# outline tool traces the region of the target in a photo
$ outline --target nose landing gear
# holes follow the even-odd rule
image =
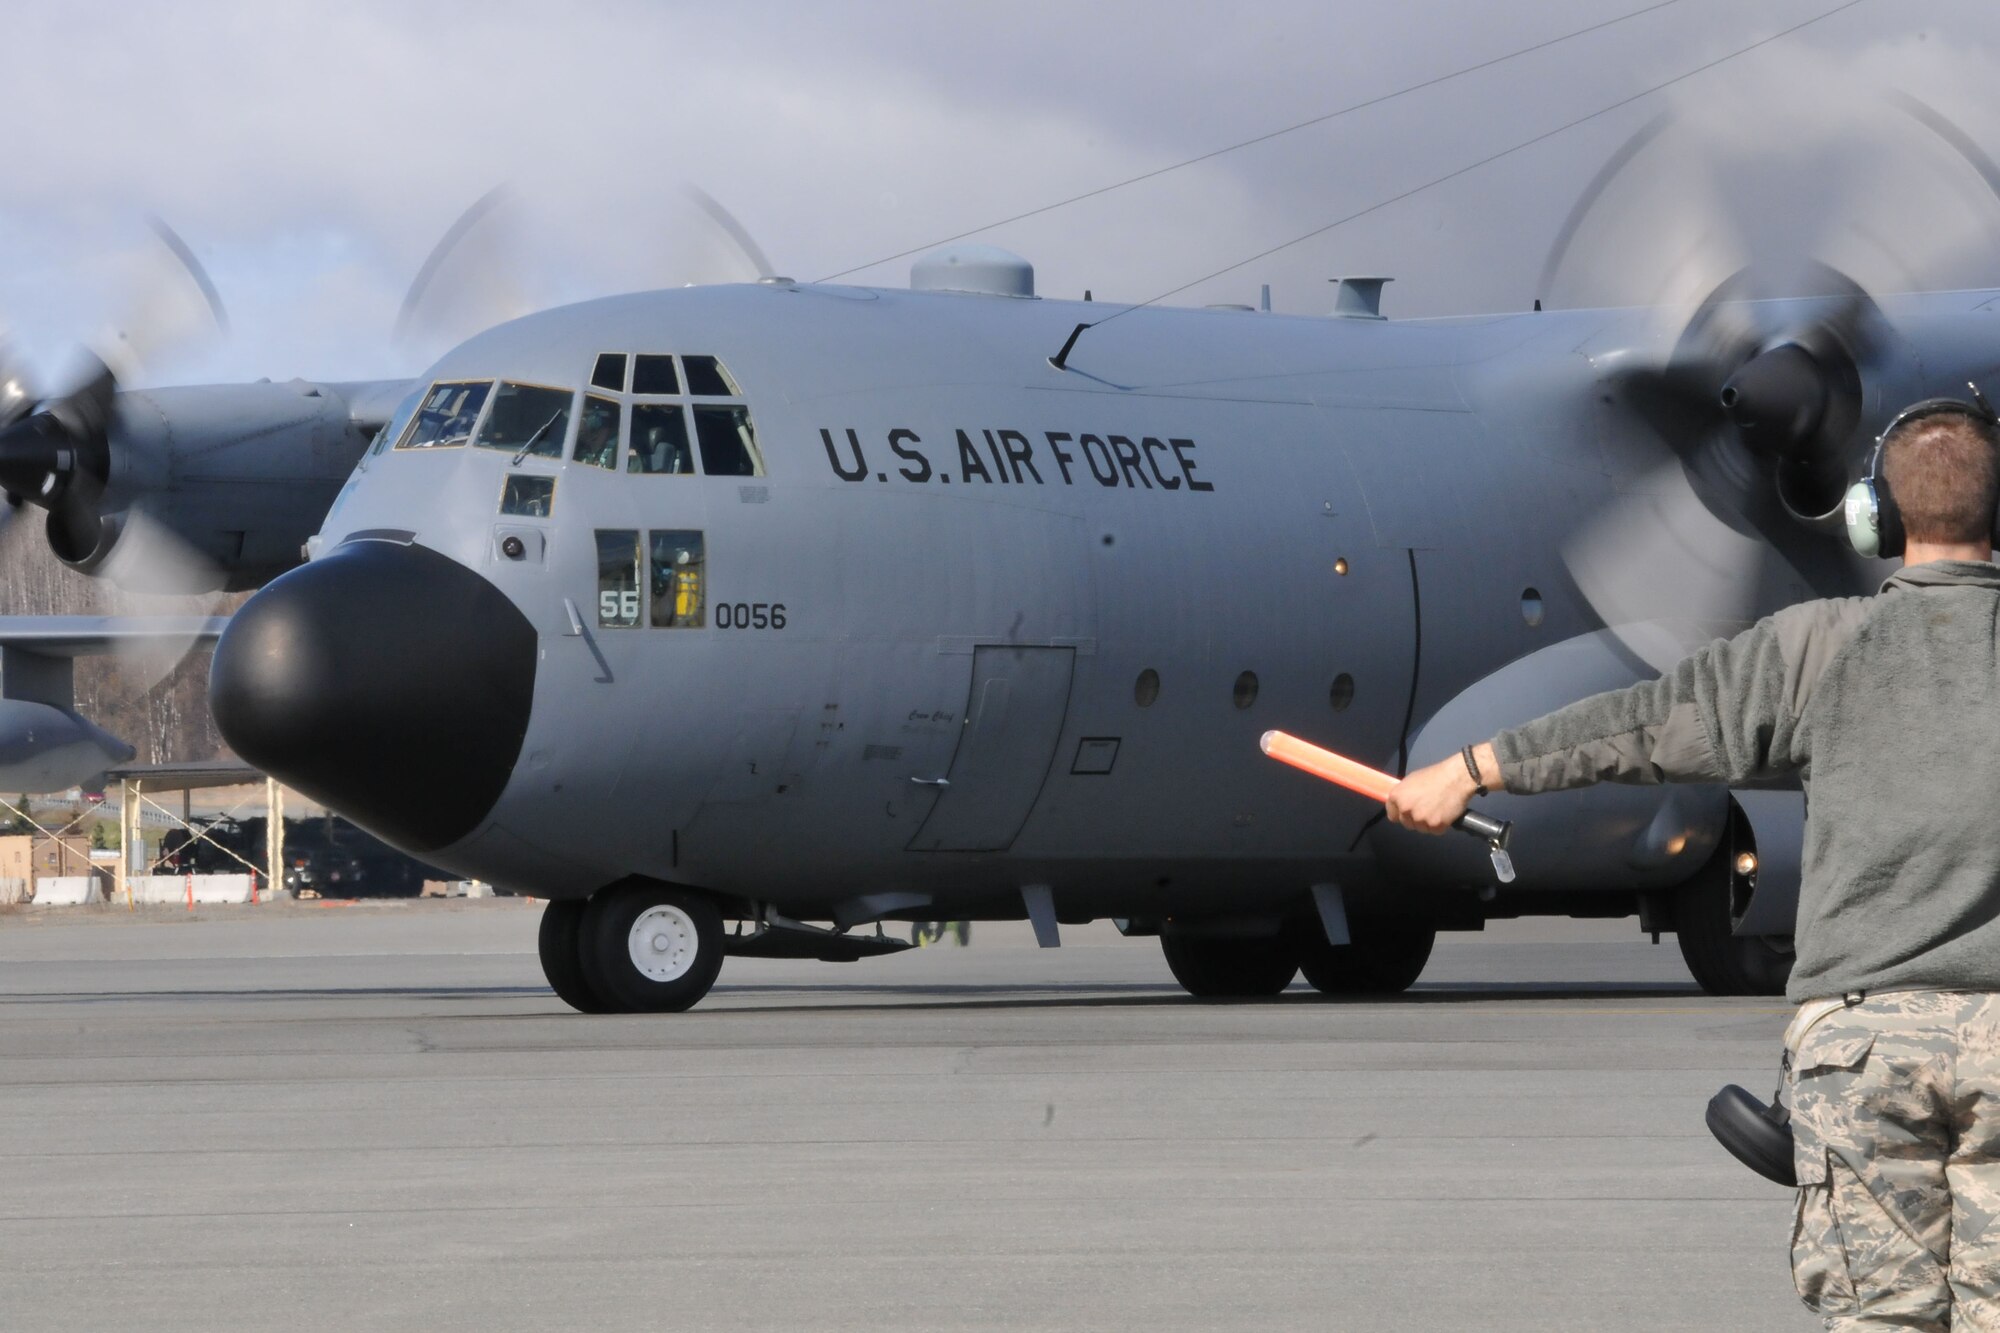
[[[552,901],[545,910],[538,941],[545,976],[559,997],[581,1012],[678,1012],[690,1008],[707,994],[719,972],[723,957],[723,930],[719,911],[708,898],[666,884],[631,882],[609,886],[586,900]]]

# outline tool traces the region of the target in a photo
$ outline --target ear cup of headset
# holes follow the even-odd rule
[[[1856,483],[1849,489],[1844,502],[1844,523],[1848,539],[1853,549],[1864,558],[1895,558],[1904,554],[1905,536],[1899,513],[1885,483],[1871,470],[1871,475]],[[2000,516],[1996,516],[1996,525],[2000,525]]]

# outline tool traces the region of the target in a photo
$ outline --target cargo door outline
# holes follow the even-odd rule
[[[1074,647],[975,646],[971,685],[960,735],[942,793],[907,846],[912,851],[1003,851],[1012,845],[1030,815],[1048,778],[1064,728],[1074,669]]]

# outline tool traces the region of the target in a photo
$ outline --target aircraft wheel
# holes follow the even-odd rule
[[[581,924],[581,957],[590,987],[616,1010],[628,1012],[681,1012],[706,996],[719,973],[723,958],[723,932],[720,914],[712,902],[698,894],[657,883],[628,883],[601,890],[590,899]]]
[[[1338,947],[1329,943],[1317,918],[1301,929],[1300,956],[1301,970],[1307,982],[1324,994],[1391,994],[1405,991],[1419,978],[1435,945],[1436,929],[1420,922],[1391,920],[1359,920],[1352,922],[1352,943]]]
[[[1191,996],[1202,999],[1274,997],[1288,987],[1298,970],[1295,946],[1287,936],[1257,939],[1213,938],[1163,935],[1162,950],[1175,979]]]
[[[582,1013],[605,1013],[613,1011],[590,985],[586,976],[581,954],[581,930],[588,903],[585,899],[551,900],[544,909],[538,933],[538,950],[545,977],[558,998]]]
[[[1674,908],[1677,943],[1694,980],[1710,995],[1783,995],[1794,959],[1790,937],[1735,936],[1731,908],[1731,863],[1736,852],[1726,839],[1702,871],[1677,891]]]

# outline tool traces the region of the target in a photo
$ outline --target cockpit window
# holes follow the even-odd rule
[[[635,356],[631,392],[636,395],[674,395],[680,392],[678,379],[671,355],[642,355]]]
[[[379,455],[401,434],[417,409],[423,396],[423,390],[419,388],[411,391],[399,402],[392,415],[377,432],[370,449],[371,454]]]
[[[703,473],[710,476],[757,476],[763,473],[761,458],[755,440],[748,407],[736,405],[695,405],[693,411]]]
[[[575,461],[610,470],[615,468],[621,420],[621,406],[618,402],[594,395],[585,395],[575,446],[572,456]]]
[[[433,385],[396,447],[400,449],[436,448],[463,446],[470,437],[492,387],[492,380],[474,381],[443,381]]]
[[[696,396],[723,397],[740,397],[743,393],[718,357],[704,356],[683,356],[689,394]]]
[[[606,353],[598,355],[591,379],[591,387],[608,390],[615,393],[623,391],[625,383],[626,356],[622,353]]]
[[[562,458],[574,391],[502,381],[478,434],[475,445],[535,457]]]
[[[627,458],[627,472],[650,474],[691,474],[695,471],[683,407],[678,404],[641,404],[633,405],[631,445]]]
[[[545,475],[511,472],[506,477],[500,504],[501,515],[541,518],[547,518],[551,512],[556,478]]]

